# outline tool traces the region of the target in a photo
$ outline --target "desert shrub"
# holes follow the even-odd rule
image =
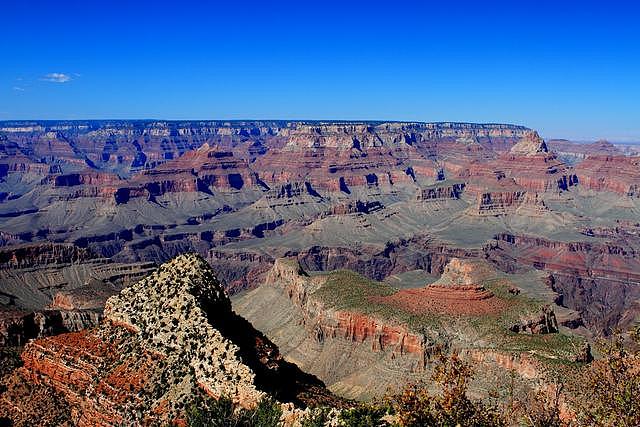
[[[238,412],[239,422],[238,426],[272,427],[275,427],[279,425],[279,421],[282,414],[281,406],[274,400],[270,398],[262,400],[255,409],[249,410],[242,410]]]
[[[275,427],[279,425],[279,420],[282,414],[281,406],[275,401],[269,398],[263,400],[253,409],[236,409],[229,398],[223,397],[219,399],[198,399],[192,406],[187,409],[187,423],[189,427]]]
[[[621,336],[615,336],[612,341],[600,344],[601,359],[590,364],[585,370],[575,394],[574,404],[576,412],[577,422],[582,425],[631,427],[640,425],[640,353],[636,350],[629,350]],[[639,342],[637,333],[634,337],[637,344]]]
[[[408,386],[400,393],[390,397],[388,400],[396,415],[398,422],[403,426],[454,426],[458,425],[471,426],[504,426],[505,422],[497,409],[479,402],[475,402],[468,398],[467,393],[468,384],[473,374],[472,368],[455,353],[450,356],[440,355],[432,377],[433,381],[440,387],[440,393],[431,393],[428,388],[428,384],[424,382],[415,383]]]
[[[235,420],[234,407],[233,402],[228,397],[222,397],[219,399],[197,399],[195,403],[188,408],[186,412],[188,427],[224,427],[238,424],[231,424]]]
[[[349,427],[379,427],[390,426],[383,418],[387,413],[387,409],[381,406],[362,404],[352,408],[341,411],[338,420],[340,426]]]
[[[563,389],[562,385],[555,385],[552,390],[546,392],[541,390],[535,391],[531,391],[528,395],[526,402],[521,402],[519,414],[523,414],[519,418],[525,421],[527,426],[536,427],[560,427],[566,424],[560,418],[560,400]]]
[[[311,412],[300,421],[302,427],[324,427],[329,420],[329,416],[330,408],[313,408]]]

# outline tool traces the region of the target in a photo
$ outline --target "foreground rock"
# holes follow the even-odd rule
[[[250,323],[235,314],[223,289],[208,264],[197,255],[182,255],[163,265],[151,275],[108,300],[105,309],[103,322],[94,329],[60,335],[34,341],[27,345],[22,355],[24,366],[14,372],[14,380],[45,387],[60,396],[69,407],[72,423],[83,426],[102,426],[126,423],[153,425],[183,423],[186,410],[199,395],[205,394],[213,398],[228,397],[242,407],[252,407],[268,395],[301,407],[313,402],[332,403],[334,399],[318,379],[301,371],[295,365],[283,361],[276,346],[252,327]],[[29,396],[14,387],[2,397],[7,411],[17,418],[21,417],[19,408]]]

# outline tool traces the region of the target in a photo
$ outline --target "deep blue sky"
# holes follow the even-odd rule
[[[278,2],[194,2],[130,1],[54,1],[42,2],[3,0],[0,4],[0,119],[141,118],[200,119],[226,118],[345,119],[498,122],[525,124],[540,130],[545,137],[640,139],[640,7],[631,2],[516,1],[504,2],[408,2],[400,0],[385,2],[314,1]]]

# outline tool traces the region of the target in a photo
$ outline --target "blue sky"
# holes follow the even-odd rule
[[[4,0],[0,6],[0,119],[149,118],[172,119],[342,119],[501,122],[523,124],[540,130],[545,137],[640,139],[640,7],[633,2],[536,1],[484,2],[330,1],[264,2],[62,1],[37,2]]]

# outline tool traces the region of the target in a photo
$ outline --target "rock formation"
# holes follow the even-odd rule
[[[559,141],[543,141],[534,130],[512,125],[463,123],[256,121],[16,121],[0,123],[0,259],[0,303],[28,312],[46,310],[55,297],[63,308],[91,298],[65,293],[91,281],[118,281],[115,292],[136,275],[117,269],[132,262],[163,262],[183,252],[196,251],[216,264],[216,270],[232,292],[257,286],[275,258],[294,255],[309,270],[350,268],[376,280],[415,269],[438,275],[451,258],[484,258],[484,246],[497,234],[506,233],[616,247],[616,228],[625,228],[630,235],[637,232],[638,157],[627,157],[611,143],[578,144]],[[565,304],[589,313],[584,319],[588,327],[632,322],[635,310],[629,300],[609,306],[613,294],[617,301],[627,287],[623,263],[636,257],[610,253],[613,268],[597,267],[597,277],[582,276],[582,267],[556,276]],[[638,253],[636,240],[624,234],[626,253]],[[67,260],[75,256],[72,267],[44,258]],[[602,283],[612,284],[616,292],[604,293]],[[108,278],[108,268],[123,279]],[[523,258],[519,269],[534,265]],[[96,265],[109,262],[104,270]]]
[[[401,383],[429,376],[432,355],[440,350],[455,349],[468,358],[482,364],[479,384],[493,381],[500,370],[513,370],[527,380],[545,378],[544,357],[538,361],[529,351],[534,344],[528,334],[515,334],[509,330],[526,308],[533,307],[530,296],[509,292],[515,284],[484,262],[454,259],[447,264],[441,277],[435,283],[419,288],[397,290],[388,285],[369,281],[354,273],[339,271],[326,274],[307,274],[294,259],[277,259],[260,287],[233,299],[234,308],[251,320],[279,344],[285,357],[321,378],[332,391],[350,397],[362,399],[382,395]],[[557,352],[550,363],[570,363],[566,357],[573,358],[573,350],[560,343],[569,338],[558,333],[547,335],[549,345],[545,351]],[[539,304],[545,315],[546,332],[558,332],[553,311]],[[535,333],[542,333],[542,326],[535,325]]]
[[[184,418],[186,409],[200,392],[215,398],[226,396],[241,406],[253,407],[268,393],[283,401],[303,405],[315,400],[328,402],[333,399],[319,380],[300,371],[296,366],[284,361],[275,346],[245,320],[234,314],[227,296],[208,264],[197,255],[182,255],[161,266],[157,271],[107,301],[103,321],[97,328],[37,340],[28,344],[22,355],[24,366],[16,373],[27,382],[47,386],[62,396],[70,408],[73,423],[81,426],[110,425],[130,422],[141,424],[180,423]]]
[[[558,323],[553,309],[549,306],[543,306],[539,313],[524,317],[520,322],[511,326],[510,330],[517,333],[544,334],[558,332]]]
[[[534,156],[539,154],[548,153],[549,151],[545,142],[539,136],[535,131],[525,137],[519,142],[510,149],[510,153],[517,156]]]
[[[595,241],[589,242],[552,240],[533,236],[504,233],[495,236],[496,240],[485,248],[487,258],[506,271],[517,271],[526,266],[549,272],[550,276],[548,286],[559,294],[558,304],[578,311],[586,324],[599,333],[610,334],[615,325],[627,326],[633,323],[640,312],[635,302],[640,295],[638,287],[640,280],[640,260],[636,248],[638,235],[626,233],[621,228],[614,241]],[[603,304],[610,309],[602,310],[598,305]]]
[[[491,277],[491,273],[484,265],[474,262],[453,258],[446,266],[441,276],[437,281],[422,288],[402,290],[392,295],[375,299],[375,301],[387,303],[417,314],[432,313],[440,313],[450,315],[484,315],[498,312],[506,308],[506,304],[502,301],[498,300],[493,293],[485,288],[482,284],[487,278]]]

